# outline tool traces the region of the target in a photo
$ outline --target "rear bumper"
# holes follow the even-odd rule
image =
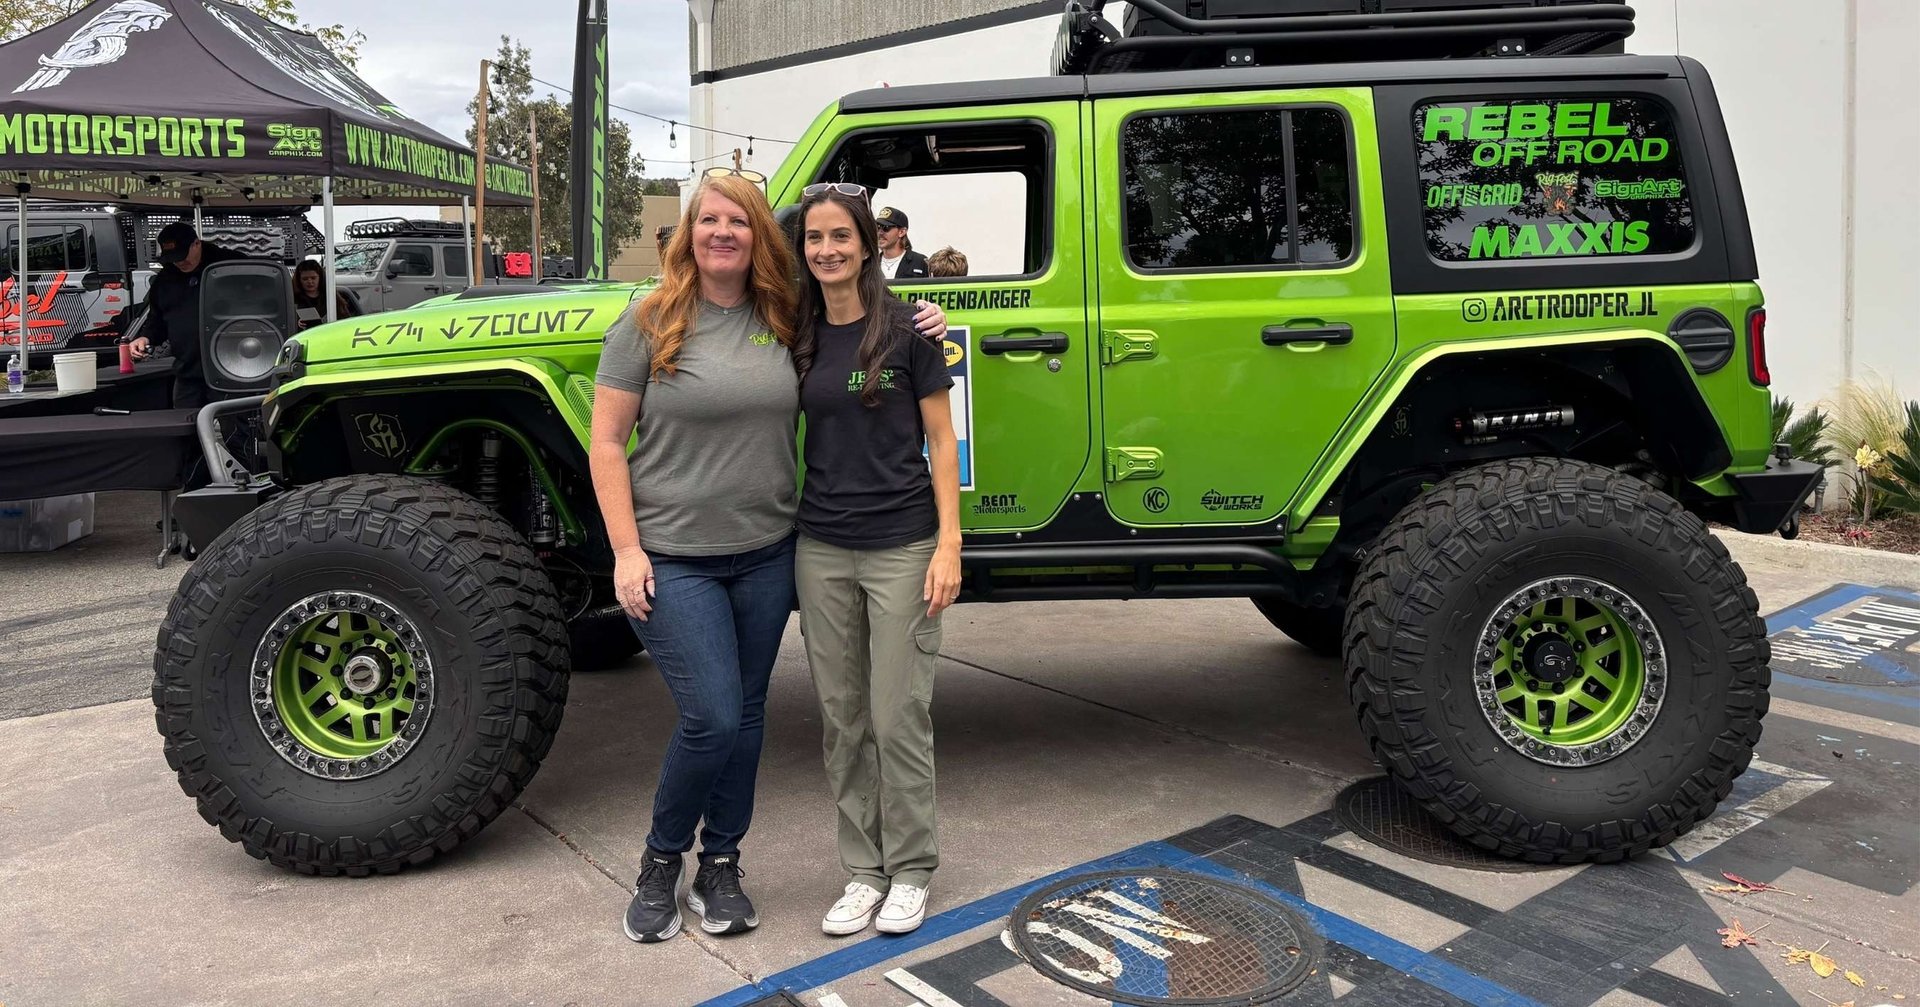
[[[1797,459],[1771,459],[1763,472],[1736,475],[1731,474],[1727,477],[1739,493],[1732,505],[1734,526],[1745,533],[1769,534],[1779,530],[1793,517],[1819,484],[1825,469],[1817,464]]]

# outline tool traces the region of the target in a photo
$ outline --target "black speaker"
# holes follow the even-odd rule
[[[202,266],[200,284],[200,329],[202,366],[206,383],[215,392],[253,394],[269,391],[273,366],[282,345],[295,328],[291,281],[285,266],[273,259],[236,259]]]

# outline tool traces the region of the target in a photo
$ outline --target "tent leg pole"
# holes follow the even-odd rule
[[[469,273],[472,274],[472,266],[474,262],[472,221],[471,212],[471,196],[462,196],[462,219],[465,244],[466,260],[469,265]],[[471,288],[474,284],[474,278],[469,274],[467,287]]]
[[[18,259],[16,264],[14,285],[17,302],[15,309],[16,328],[19,355],[23,374],[31,370],[28,339],[27,310],[27,298],[30,281],[28,270],[28,183],[17,183],[18,203]]]
[[[322,199],[324,233],[323,238],[325,317],[328,322],[337,321],[334,240],[334,204],[332,178],[328,176],[323,178]]]

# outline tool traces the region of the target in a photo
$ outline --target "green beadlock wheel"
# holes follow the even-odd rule
[[[309,774],[330,779],[356,779],[377,774],[398,762],[424,731],[432,709],[432,662],[419,629],[393,606],[370,594],[347,591],[311,595],[286,608],[260,643],[252,671],[253,706],[260,729],[283,759]]]
[[[1513,593],[1499,605],[1481,633],[1476,655],[1475,683],[1481,710],[1507,744],[1538,762],[1562,766],[1586,766],[1606,761],[1630,749],[1646,732],[1658,715],[1666,685],[1665,656],[1660,636],[1643,609],[1620,589],[1588,577],[1561,577],[1534,582]]]

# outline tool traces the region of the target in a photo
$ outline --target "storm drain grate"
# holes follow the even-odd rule
[[[1008,931],[1014,951],[1043,975],[1066,986],[1115,1003],[1142,1005],[1214,1005],[1263,1003],[1285,994],[1315,970],[1320,940],[1305,918],[1263,893],[1218,879],[1180,871],[1150,869],[1108,871],[1076,876],[1038,890],[1022,901],[1012,914]]]
[[[1418,805],[1414,798],[1386,776],[1357,781],[1335,797],[1334,810],[1341,823],[1363,839],[1388,850],[1426,863],[1473,870],[1514,873],[1550,869],[1557,865],[1530,863],[1501,857],[1480,849],[1460,838]]]

